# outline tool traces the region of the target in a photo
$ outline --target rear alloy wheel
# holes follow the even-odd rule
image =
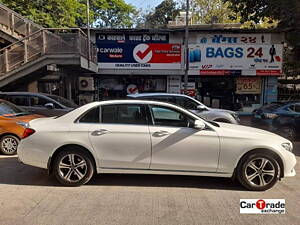
[[[294,141],[296,138],[296,132],[295,128],[287,126],[283,127],[280,130],[280,135],[287,139],[291,141]]]
[[[271,156],[267,154],[263,153],[254,153],[246,157],[244,157],[239,164],[238,169],[238,178],[240,182],[246,189],[256,191],[263,191],[269,189],[277,183],[279,175],[279,166],[276,160]]]
[[[60,152],[55,159],[54,164],[53,171],[58,181],[64,185],[69,186],[79,186],[88,182],[92,177],[94,172],[94,168],[92,163],[92,159],[90,159],[90,156],[83,151],[79,150],[65,150]]]
[[[19,139],[16,137],[12,135],[6,135],[2,137],[0,141],[0,150],[3,154],[8,155],[13,155],[17,153],[17,148],[19,143]]]

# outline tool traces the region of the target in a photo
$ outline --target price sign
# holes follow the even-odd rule
[[[261,78],[259,77],[253,77],[249,78],[237,78],[236,93],[237,94],[260,94],[261,92]]]

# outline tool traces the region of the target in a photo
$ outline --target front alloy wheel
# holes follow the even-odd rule
[[[245,156],[241,160],[237,168],[237,175],[240,182],[246,189],[256,191],[263,191],[269,189],[277,183],[279,175],[279,166],[276,160],[273,156],[266,153],[254,153]]]
[[[60,152],[54,160],[54,164],[53,171],[58,181],[64,185],[69,186],[79,186],[88,182],[91,178],[94,172],[94,168],[90,156],[84,151],[75,149],[73,150],[64,150]]]
[[[275,168],[272,162],[269,160],[265,158],[256,158],[249,162],[246,167],[245,171],[245,175],[249,183],[255,186],[262,187],[268,184],[274,179],[275,175]]]
[[[8,155],[13,155],[17,153],[17,148],[19,143],[19,139],[16,137],[12,135],[5,135],[5,136],[1,138],[0,143],[0,150],[3,154]]]

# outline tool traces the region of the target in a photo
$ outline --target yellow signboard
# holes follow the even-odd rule
[[[236,87],[236,94],[260,94],[261,92],[261,81],[262,81],[260,77],[248,77],[246,78],[237,78]]]

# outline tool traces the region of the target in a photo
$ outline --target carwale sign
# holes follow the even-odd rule
[[[106,69],[181,69],[181,44],[173,44],[141,43],[139,44],[103,44],[98,47],[98,64],[99,68]]]
[[[239,71],[247,70],[258,71],[258,75],[268,74],[268,71],[272,71],[272,75],[280,75],[282,68],[282,56],[283,46],[280,44],[252,44],[254,45],[246,44],[231,44],[233,45],[225,44],[201,44],[199,45],[190,45],[189,58],[189,70],[196,70],[241,70]]]

